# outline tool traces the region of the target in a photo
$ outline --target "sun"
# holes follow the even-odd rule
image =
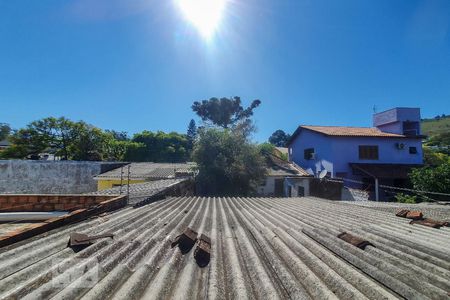
[[[225,2],[228,0],[176,0],[177,5],[182,12],[186,19],[194,25],[203,37],[208,38],[212,37],[216,31],[220,23],[223,13],[225,6]]]

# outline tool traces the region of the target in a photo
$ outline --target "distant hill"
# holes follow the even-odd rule
[[[430,119],[422,119],[421,121],[421,125],[422,133],[430,137],[439,134],[447,132],[450,132],[450,116],[448,115],[443,115]]]

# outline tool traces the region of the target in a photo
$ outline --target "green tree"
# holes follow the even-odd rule
[[[0,141],[1,141],[5,139],[9,136],[11,132],[11,128],[8,124],[4,123],[0,123]]]
[[[82,121],[74,122],[65,118],[56,118],[50,117],[32,122],[25,127],[15,132],[9,139],[12,145],[0,154],[2,158],[38,158],[40,153],[49,152],[64,159],[96,161],[101,160],[124,160],[130,151],[144,148],[144,145],[129,141],[126,133],[112,130],[108,131],[104,131],[96,127]]]
[[[110,134],[115,140],[120,141],[129,141],[128,133],[124,131],[108,130],[108,129],[104,131],[106,134]]]
[[[105,137],[103,144],[103,159],[109,161],[131,161],[130,154],[142,150],[140,149],[145,149],[145,145],[140,143],[133,142],[129,140],[116,139],[115,135],[111,134],[111,132],[106,132]]]
[[[35,143],[47,146],[41,150],[55,154],[57,156],[62,157],[62,159],[67,160],[71,158],[70,148],[76,138],[78,133],[76,124],[70,120],[63,117],[57,118],[49,117],[30,123],[26,129],[33,133],[39,141]]]
[[[103,160],[103,148],[108,137],[101,129],[95,127],[84,122],[80,121],[74,125],[74,130],[76,133],[74,137],[70,146],[70,158],[74,160],[87,161],[99,161]]]
[[[450,156],[444,153],[439,152],[434,150],[427,146],[424,146],[423,149],[424,166],[429,167],[435,167],[447,162],[450,162]]]
[[[420,168],[413,169],[410,175],[411,182],[413,183],[414,189],[419,190],[434,192],[446,193],[450,193],[450,161],[447,160],[441,164],[435,167],[428,166]]]
[[[208,100],[196,101],[192,106],[193,111],[206,123],[224,128],[229,128],[229,127],[244,123],[248,123],[249,118],[253,115],[253,110],[261,104],[261,100],[254,100],[249,107],[243,109],[240,97],[234,97],[232,98],[211,98]]]
[[[291,136],[288,134],[287,134],[282,130],[276,130],[269,138],[269,142],[277,147],[287,147],[287,144]]]
[[[24,128],[17,131],[12,135],[8,138],[11,143],[10,147],[6,148],[5,150],[0,153],[1,158],[8,159],[12,158],[19,159],[29,157],[36,159],[39,153],[41,153],[49,147],[45,139],[41,137],[37,131],[30,128]]]
[[[269,143],[263,143],[258,146],[261,154],[264,155],[269,154],[273,154],[274,150],[275,150],[275,146],[273,144]]]
[[[192,118],[188,126],[187,135],[186,135],[188,143],[188,147],[190,151],[192,150],[195,139],[197,135],[197,129],[195,121]]]
[[[156,132],[144,131],[134,135],[132,142],[138,143],[144,145],[143,147],[135,147],[129,150],[127,154],[128,160],[133,161],[169,162],[185,162],[188,157],[188,141],[186,135],[180,134],[175,132],[165,133],[161,131]]]
[[[204,128],[199,131],[199,137],[194,147],[193,158],[197,165],[198,173],[196,179],[199,189],[199,193],[205,195],[236,196],[245,196],[253,194],[266,175],[266,166],[265,161],[257,146],[249,142],[245,134],[236,130],[213,128]]]

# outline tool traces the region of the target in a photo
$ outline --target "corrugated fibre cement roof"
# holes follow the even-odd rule
[[[450,227],[437,229],[417,224],[410,224],[408,219],[397,217],[392,213],[361,206],[312,198],[210,198],[180,197],[161,200],[139,208],[128,207],[112,213],[58,229],[0,250],[0,298],[5,299],[392,299],[400,298],[415,299],[448,299],[450,287]],[[91,245],[77,252],[68,247],[69,235],[74,232],[95,235],[113,233],[115,237],[95,240]],[[202,238],[194,244],[186,237],[196,235],[191,231],[183,238],[176,239],[187,227],[210,238]],[[210,242],[210,258],[199,260],[200,248],[207,251]],[[341,239],[336,236],[345,231],[357,239]],[[364,249],[348,241],[367,240]]]

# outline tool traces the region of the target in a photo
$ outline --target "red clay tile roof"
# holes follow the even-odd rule
[[[360,127],[333,126],[306,126],[304,125],[299,127],[310,130],[331,136],[350,136],[373,137],[396,137],[401,138],[406,137],[403,135],[396,134],[384,132],[376,128]]]

